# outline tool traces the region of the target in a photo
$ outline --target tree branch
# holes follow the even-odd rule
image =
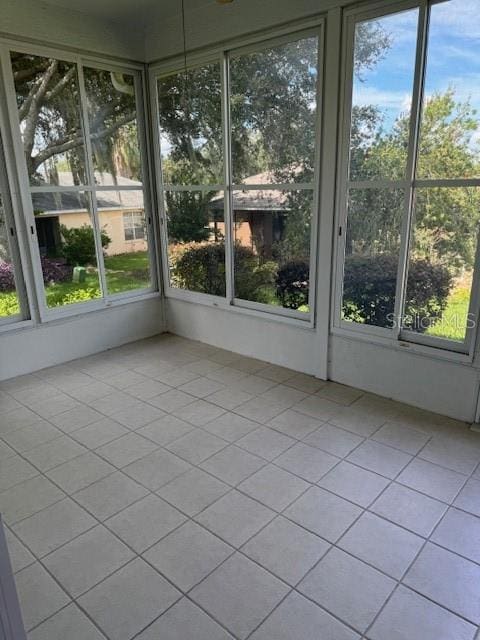
[[[51,100],[55,98],[69,82],[76,72],[76,67],[72,66],[69,70],[57,84],[57,85],[45,94],[45,100]]]
[[[83,143],[83,136],[79,134],[72,138],[69,135],[69,137],[59,141],[45,149],[36,156],[32,158],[33,169],[35,170],[51,157],[58,154],[64,153],[82,145]],[[132,112],[125,115],[110,126],[105,128],[102,130],[91,135],[91,140],[96,140],[107,137],[124,125],[132,121],[135,117],[135,112]]]

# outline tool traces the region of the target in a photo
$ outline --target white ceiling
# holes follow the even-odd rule
[[[121,21],[131,19],[142,21],[153,15],[157,19],[166,18],[181,13],[181,0],[46,0],[47,4],[54,5],[88,14],[92,16],[108,20],[117,21]],[[215,0],[185,0],[185,10],[189,11],[210,3]]]

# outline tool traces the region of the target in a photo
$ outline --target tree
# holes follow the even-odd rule
[[[454,269],[473,268],[478,226],[480,220],[480,196],[476,189],[454,188],[418,188],[416,192],[414,238],[411,257],[440,262]],[[424,179],[473,177],[480,175],[480,165],[472,138],[478,127],[475,111],[468,102],[456,102],[454,89],[450,88],[446,92],[432,95],[426,102],[423,113],[419,144],[417,176]],[[360,189],[350,198],[347,255],[355,248],[356,253],[394,252],[398,250],[400,226],[404,214],[403,189]],[[410,117],[407,112],[398,118],[389,134],[380,133],[367,145],[362,144],[355,149],[355,172],[365,180],[383,177],[390,179],[403,179],[405,172],[410,123]]]
[[[40,169],[47,174],[52,184],[58,184],[58,169],[67,166],[72,173],[74,184],[86,183],[84,141],[81,120],[79,91],[76,64],[48,58],[19,53],[12,53],[12,66],[17,98],[18,112],[28,173],[33,184],[41,184],[44,179]],[[115,73],[85,68],[85,78],[88,101],[91,138],[96,168],[101,171],[107,170],[116,175],[116,165],[111,159],[113,155],[112,150],[122,142],[118,134],[127,135],[122,129],[125,125],[132,124],[135,118],[135,102],[131,78]]]

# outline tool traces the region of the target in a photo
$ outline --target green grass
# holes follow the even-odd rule
[[[442,317],[437,323],[426,331],[426,335],[434,336],[457,341],[463,341],[465,337],[465,329],[467,322],[467,316],[469,308],[470,298],[470,286],[462,285],[456,287],[452,292],[449,297],[447,305]]]
[[[148,288],[150,284],[149,271],[149,256],[147,251],[104,257],[108,294],[115,294],[138,289]],[[88,269],[85,282],[81,283],[67,282],[52,284],[44,288],[48,307],[54,307],[63,306],[68,304],[96,299],[101,296],[98,275],[95,269]],[[0,296],[0,317],[12,316],[19,313],[18,299],[15,292],[2,292]]]

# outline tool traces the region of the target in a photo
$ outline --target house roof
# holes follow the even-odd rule
[[[115,180],[111,174],[95,172],[95,181],[97,185],[97,206],[99,211],[117,209],[144,209],[143,188],[140,182],[119,176]],[[85,192],[37,192],[32,194],[33,208],[37,216],[47,217],[64,213],[84,213],[88,207],[88,200]],[[72,174],[67,172],[59,172],[59,181],[63,188],[73,185]],[[106,187],[118,186],[118,190],[111,190],[101,191],[101,186]],[[139,187],[133,190],[132,187]]]
[[[244,191],[237,190],[233,192],[233,209],[237,211],[261,211],[270,212],[284,211],[288,210],[287,202],[288,198],[286,192],[276,189],[249,189]],[[272,171],[266,171],[250,176],[243,180],[243,184],[250,185],[265,185],[276,183],[275,177]],[[223,210],[224,206],[224,201],[223,194],[212,199],[209,205],[211,209],[218,210]]]

